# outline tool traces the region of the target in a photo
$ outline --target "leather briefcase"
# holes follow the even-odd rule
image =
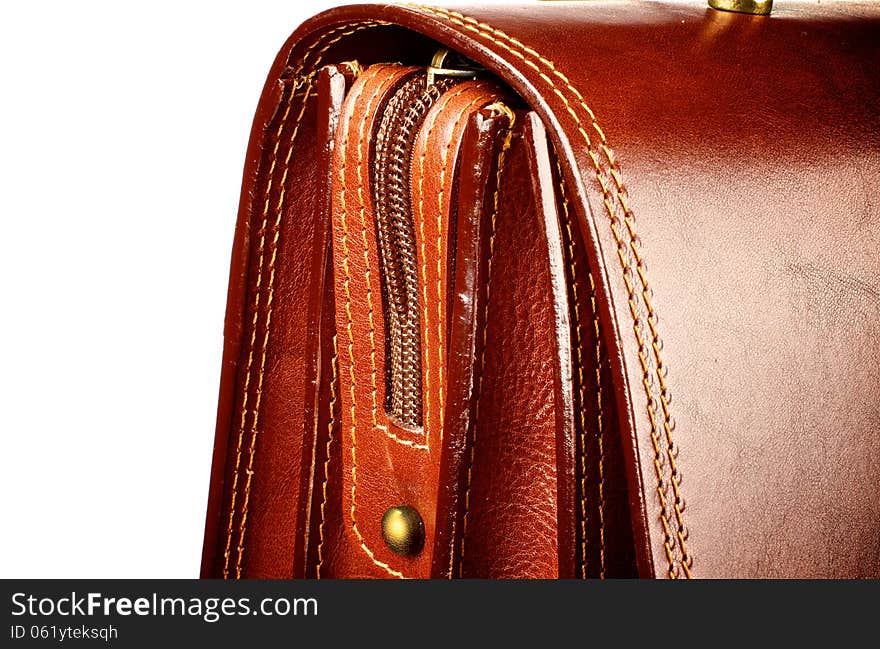
[[[590,577],[879,577],[880,558],[880,7],[870,2],[778,2],[769,14],[769,0],[698,0],[674,3],[606,1],[475,6],[458,10],[411,5],[354,5],[324,12],[298,28],[275,60],[257,110],[247,155],[232,261],[219,408],[202,572],[207,577],[585,578]]]

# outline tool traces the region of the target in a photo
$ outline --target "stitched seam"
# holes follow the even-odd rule
[[[438,314],[439,312],[439,302],[443,299],[441,289],[439,278],[440,274],[440,248],[441,244],[440,237],[440,214],[442,211],[442,203],[443,189],[445,177],[445,164],[449,146],[448,140],[442,155],[443,163],[441,167],[442,171],[441,180],[441,190],[438,196],[438,285]],[[455,556],[454,550],[454,541],[457,529],[457,521],[453,518],[451,538],[453,542],[450,546],[450,551],[448,573],[449,579],[453,576]],[[460,124],[460,120],[464,118],[465,112],[463,111],[456,120],[453,126],[453,130],[457,129]],[[444,428],[441,424],[441,441]],[[475,106],[475,103],[471,103],[468,108]],[[443,320],[438,315],[438,321]]]
[[[333,354],[331,360],[330,400],[328,406],[328,420],[327,429],[328,435],[325,450],[325,459],[323,465],[322,498],[320,505],[319,540],[317,547],[316,579],[320,580],[324,557],[323,552],[324,538],[324,526],[326,519],[327,488],[329,480],[329,472],[332,444],[334,439],[335,415],[335,407],[338,400],[338,384],[339,380],[338,367],[338,340],[334,325],[334,333],[332,337]],[[358,61],[350,61],[341,65],[347,65],[356,77],[363,71]]]
[[[602,356],[601,333],[598,314],[594,280],[592,272],[588,268],[588,277],[590,285],[590,295],[595,341],[595,367],[597,424],[598,472],[598,495],[597,512],[599,527],[599,579],[605,579],[605,525],[604,464],[603,413],[603,387],[601,378]],[[585,458],[586,454],[585,391],[581,351],[580,318],[578,306],[579,301],[576,280],[576,263],[574,258],[573,233],[565,185],[562,180],[562,170],[557,159],[557,168],[566,228],[569,239],[569,253],[571,261],[572,283],[576,316],[578,324],[577,333],[577,352],[581,402],[580,415],[582,430],[581,440],[582,448],[581,460],[582,478],[582,494],[585,490],[586,478]],[[586,536],[586,508],[582,497],[582,533]],[[583,575],[586,579],[586,544],[584,540],[583,549],[584,554]]]
[[[588,481],[586,458],[587,453],[586,440],[587,427],[585,413],[586,404],[582,346],[582,329],[580,307],[580,299],[578,290],[573,237],[568,204],[560,167],[559,172],[563,209],[568,239],[568,248],[572,281],[573,300],[576,324],[575,330],[576,336],[576,353],[579,388],[579,414],[581,451],[580,456],[581,482],[581,526],[582,576],[585,580],[588,576],[587,532],[588,528],[588,516],[586,504],[587,497],[586,493]]]
[[[444,420],[445,401],[444,386],[444,335],[442,311],[443,300],[441,276],[442,270],[442,231],[443,199],[446,181],[446,164],[452,139],[447,139],[442,151],[441,156],[437,210],[437,228],[438,232],[436,245],[437,251],[437,334],[439,421],[439,439],[442,444],[445,429]],[[426,239],[424,233],[425,216],[424,205],[424,192],[425,162],[432,135],[437,125],[441,111],[454,99],[467,92],[487,86],[486,84],[470,85],[464,84],[451,93],[445,94],[432,112],[430,125],[424,123],[422,127],[428,126],[425,137],[425,143],[418,162],[419,172],[417,209],[419,216],[420,246],[422,259],[421,270],[422,274],[423,312],[424,324],[426,332],[430,331],[430,321],[428,304]],[[478,97],[463,108],[455,118],[451,131],[457,129],[469,110],[481,102],[487,101],[485,97]],[[426,394],[430,395],[430,343],[426,334],[425,365],[425,384]],[[430,398],[425,400],[426,415],[425,420],[428,425],[430,421]],[[426,431],[426,443],[430,444],[428,432]]]
[[[449,104],[451,100],[467,91],[468,86],[460,86],[457,90],[445,96],[432,113],[432,120],[425,137],[426,143],[419,157],[419,195],[418,206],[419,220],[422,284],[423,314],[425,330],[430,332],[430,321],[427,291],[427,267],[426,244],[424,232],[424,170],[429,141],[438,121],[440,110]],[[441,243],[440,226],[442,215],[442,198],[438,198],[438,239],[437,244],[438,260],[437,264],[438,318],[438,387],[440,427],[440,439],[442,443],[444,426],[443,415],[444,403],[443,384],[442,305],[439,301],[440,297],[440,253]],[[425,366],[425,393],[430,395],[430,343],[426,335]],[[449,147],[449,141],[443,151],[441,167],[440,186],[438,197],[442,197],[444,191],[446,154]],[[430,422],[430,397],[425,400],[426,418],[426,423]],[[426,430],[426,441],[429,445],[429,436]]]
[[[258,269],[253,306],[254,315],[251,324],[251,334],[248,346],[248,359],[245,371],[245,382],[242,392],[242,406],[233,475],[229,512],[229,517],[222,575],[224,579],[229,577],[229,566],[235,509],[241,463],[241,458],[250,389],[259,310],[262,292],[263,266],[271,190],[280,142],[280,137],[299,87],[310,79],[310,75],[299,75],[294,82],[288,102],[275,133],[276,142],[271,155],[260,232]],[[336,42],[346,36],[361,30],[381,24],[381,22],[370,21],[359,24],[341,26],[329,31],[307,48],[300,59],[302,67],[313,52],[323,44],[323,48],[317,51],[317,57],[314,66],[319,65],[325,52]],[[306,94],[300,114],[297,116],[291,141],[291,150],[300,121],[305,111],[308,99],[311,95],[310,85],[306,85]],[[240,578],[244,531],[242,524],[240,541],[237,548],[236,578]],[[255,437],[259,407],[259,394],[256,395],[257,401],[254,407],[254,421],[252,425]],[[248,494],[252,468],[252,456],[246,487]],[[242,513],[242,522],[246,521],[246,505]],[[268,312],[266,334],[268,338]],[[249,452],[253,454],[253,445]]]
[[[333,354],[331,361],[331,374],[328,424],[327,425],[328,437],[325,448],[325,459],[323,465],[322,498],[320,505],[319,541],[317,548],[317,554],[318,560],[316,568],[316,578],[321,580],[321,570],[323,563],[323,554],[325,511],[327,499],[327,490],[329,475],[330,456],[333,439],[333,432],[335,424],[335,407],[337,400],[338,368],[338,353],[337,336],[335,332],[332,338]]]
[[[493,106],[504,112],[509,120],[496,161],[496,174],[490,225],[489,247],[487,259],[486,280],[484,290],[483,328],[480,354],[475,391],[476,395],[472,437],[467,470],[462,530],[459,559],[459,577],[462,576],[465,552],[465,545],[469,516],[470,494],[475,453],[475,449],[483,384],[483,375],[487,345],[489,306],[491,294],[492,264],[493,260],[497,218],[500,204],[500,190],[506,156],[512,142],[515,115],[512,110],[501,102],[496,102]]]
[[[351,292],[351,277],[349,261],[347,210],[346,196],[347,192],[346,182],[348,171],[345,161],[348,138],[347,133],[340,143],[340,170],[342,185],[339,195],[340,201],[340,219],[343,230],[342,242],[343,246],[343,269],[345,276],[344,287],[346,295],[346,308],[348,342],[351,408],[351,435],[352,477],[350,517],[353,531],[357,537],[361,548],[373,563],[395,577],[404,578],[403,574],[378,559],[367,545],[357,526],[356,512],[357,462],[356,449],[357,445],[356,428],[356,375],[354,351],[354,336],[352,331]],[[361,163],[363,142],[366,137],[365,130],[366,120],[362,120],[358,141],[358,193],[366,267],[364,275],[367,290],[373,367],[373,423],[378,427],[376,416],[377,404],[376,400],[375,365],[375,350],[371,290],[370,286],[368,244],[366,234],[365,203],[363,199]],[[371,97],[367,100],[364,111],[367,115],[372,108],[372,104],[389,84],[388,80],[378,86]],[[354,103],[359,99],[366,84],[362,83],[349,100]],[[366,71],[364,81],[374,78],[379,73],[378,69],[371,73]]]
[[[251,333],[248,357],[245,372],[245,381],[243,389],[243,402],[241,411],[234,469],[226,544],[224,555],[223,578],[228,578],[231,545],[233,533],[233,525],[242,449],[244,435],[253,359],[253,350],[255,345],[262,283],[263,260],[268,219],[268,209],[278,150],[280,146],[280,135],[292,105],[293,96],[291,96],[279,123],[275,136],[276,141],[270,159],[270,165],[267,177],[266,197],[262,217],[259,245],[256,286],[253,305],[254,314],[251,323]]]
[[[638,346],[652,439],[654,462],[664,539],[664,547],[668,562],[668,577],[678,577],[672,548],[677,540],[682,555],[679,563],[686,577],[690,578],[693,559],[688,553],[685,542],[686,528],[683,518],[683,502],[680,492],[681,473],[675,462],[677,451],[670,435],[674,426],[669,410],[669,395],[664,376],[666,370],[660,355],[661,341],[656,325],[656,313],[651,303],[647,279],[634,228],[633,216],[625,196],[625,190],[618,166],[592,111],[580,93],[550,60],[501,31],[462,14],[442,9],[413,5],[417,9],[425,11],[484,37],[513,54],[538,73],[540,77],[562,101],[584,139],[595,170],[595,177],[602,191],[603,203],[609,217],[610,227],[616,241],[631,313],[634,321],[633,328]],[[677,526],[676,539],[672,539],[669,522],[666,492],[657,422],[655,416],[656,403],[651,385],[651,373],[644,351],[647,346],[642,336],[641,318],[635,301],[635,291],[629,278],[633,274],[624,242],[617,228],[619,221],[611,204],[613,197],[602,175],[602,164],[590,137],[577,113],[566,96],[538,66],[524,55],[523,51],[533,55],[555,76],[563,82],[590,119],[592,128],[599,137],[601,150],[610,165],[608,173],[614,182],[617,200],[624,213],[624,222],[630,234],[630,247],[636,260],[636,270],[642,285],[641,296],[648,312],[645,319],[651,331],[653,353],[656,364],[655,371],[660,387],[660,403],[664,419],[663,426],[666,444],[666,457],[670,465],[672,487],[674,496],[673,508]],[[521,50],[515,49],[495,38],[491,34],[506,40]]]
[[[245,533],[247,521],[250,492],[252,482],[256,440],[258,433],[259,419],[265,364],[271,323],[278,243],[280,236],[280,224],[283,214],[283,206],[286,193],[286,182],[289,171],[289,165],[302,117],[308,102],[304,99],[303,108],[290,137],[290,145],[284,162],[282,175],[279,182],[280,190],[276,208],[276,217],[273,225],[274,233],[270,246],[268,290],[266,304],[266,320],[260,354],[260,360],[257,372],[257,385],[255,391],[254,414],[249,450],[241,518],[239,526],[239,539],[237,549],[236,578],[240,578]],[[311,84],[311,77],[307,83]],[[307,85],[307,92],[311,89]]]
[[[677,576],[674,567],[675,560],[670,546],[672,539],[668,520],[665,482],[663,478],[657,424],[654,414],[656,404],[650,382],[650,370],[643,350],[647,346],[643,340],[639,314],[633,298],[635,291],[628,277],[632,274],[624,244],[616,226],[619,221],[611,205],[612,198],[607,186],[601,175],[601,163],[589,137],[576,113],[563,93],[556,88],[555,83],[520,53],[479,30],[474,30],[516,55],[538,72],[540,77],[553,88],[577,123],[578,129],[585,140],[596,171],[596,178],[602,190],[604,204],[611,221],[611,228],[618,245],[618,253],[624,273],[624,280],[629,296],[630,309],[634,319],[634,331],[639,347],[639,356],[643,371],[643,385],[646,391],[653,447],[655,451],[654,465],[658,478],[657,491],[661,506],[661,514],[664,536],[664,545],[669,563],[668,575],[672,578]],[[601,142],[601,149],[611,166],[610,173],[617,189],[617,198],[625,214],[624,221],[630,234],[630,246],[637,261],[637,269],[642,285],[642,297],[649,312],[646,319],[652,334],[652,347],[657,365],[656,374],[661,387],[660,404],[664,412],[664,430],[666,437],[666,454],[671,467],[672,478],[671,482],[675,496],[674,509],[678,525],[677,537],[682,553],[680,564],[690,578],[690,562],[684,542],[684,525],[680,507],[681,499],[678,487],[681,478],[674,461],[675,450],[671,438],[671,424],[668,406],[668,395],[663,373],[663,367],[659,352],[660,347],[659,336],[655,324],[655,312],[651,304],[643,262],[637,246],[631,213],[624,195],[622,182],[614,157],[606,143],[605,135],[596,122],[595,117],[579,93],[562,73],[556,70],[551,61],[538,56],[557,78],[561,78],[591,119],[593,128]],[[488,28],[494,33],[513,42],[515,40],[500,31]],[[440,15],[447,13],[440,9]]]
[[[602,372],[602,338],[597,305],[595,281],[592,272],[589,273],[591,307],[593,314],[594,333],[596,342],[595,347],[597,427],[598,469],[599,484],[598,489],[599,545],[600,555],[600,579],[604,579],[606,567],[605,554],[605,486],[603,410],[603,386],[601,378]]]
[[[424,229],[425,220],[423,207],[424,195],[423,191],[424,177],[424,163],[427,152],[427,146],[425,146],[419,158],[419,179],[418,183],[419,193],[418,207],[421,263],[421,275],[423,310],[423,324],[425,335],[424,361],[425,367],[425,393],[423,399],[425,414],[424,420],[425,426],[425,442],[430,445],[430,409],[431,379],[430,342],[428,334],[430,330],[430,323],[427,292],[427,262]],[[436,123],[435,118],[428,132],[429,137]],[[442,383],[438,389],[442,394]]]
[[[567,244],[575,320],[575,343],[578,383],[579,387],[579,405],[580,441],[581,451],[579,455],[581,476],[580,485],[581,489],[580,508],[581,550],[581,573],[583,580],[588,577],[586,488],[588,483],[586,461],[586,402],[582,347],[582,330],[574,242],[568,201],[560,164],[557,159],[558,184],[567,236]]]
[[[426,243],[424,231],[425,220],[424,207],[424,178],[425,161],[428,149],[427,145],[436,126],[441,109],[448,105],[450,101],[467,90],[467,86],[462,86],[444,97],[433,112],[431,122],[425,137],[426,143],[419,157],[419,174],[418,187],[419,199],[417,203],[417,209],[419,216],[420,249],[421,257],[421,275],[424,325],[426,335],[424,355],[425,365],[425,393],[427,398],[423,399],[425,407],[425,419],[426,427],[425,434],[426,444],[430,445],[430,436],[427,428],[430,424],[430,388],[431,384],[430,341],[427,334],[430,330],[430,321],[427,288],[427,266]],[[440,437],[441,443],[443,436],[443,396],[442,335],[438,335],[437,347],[440,358],[440,364],[438,368],[438,395],[440,402]],[[445,169],[441,165],[440,188],[440,195],[442,196]],[[438,304],[438,331],[442,331],[439,314],[441,309]],[[438,259],[438,298],[440,281],[439,274],[440,268]],[[438,256],[440,251],[440,244],[438,240]],[[438,212],[438,226],[440,221],[440,216]],[[424,123],[421,128],[426,128]]]
[[[259,418],[265,367],[271,324],[278,243],[280,236],[280,224],[283,217],[283,207],[287,189],[286,183],[296,138],[308,105],[307,99],[314,77],[314,70],[304,80],[306,94],[299,113],[296,118],[290,139],[290,145],[284,162],[282,175],[279,182],[280,190],[276,208],[276,217],[273,225],[274,233],[270,248],[268,291],[266,303],[266,319],[256,385],[253,422],[252,426],[241,519],[239,526],[239,539],[237,549],[236,578],[240,578],[251,488],[257,436],[259,431]],[[328,41],[320,51],[318,57],[313,65],[317,68],[323,55],[331,45],[347,35],[354,33],[372,25],[356,25],[348,29],[342,29],[340,34]]]
[[[436,250],[437,254],[436,267],[437,326],[438,382],[439,412],[440,424],[440,439],[442,443],[445,426],[445,396],[444,383],[445,377],[444,348],[444,326],[443,307],[444,301],[442,282],[442,265],[445,260],[442,255],[443,219],[443,200],[446,190],[446,165],[451,144],[451,140],[447,139],[441,153],[440,178],[437,200],[437,231]],[[458,128],[467,113],[484,99],[480,96],[463,108],[457,116],[452,127],[453,131]],[[463,90],[453,96],[458,96]]]
[[[437,256],[436,267],[437,281],[436,285],[437,307],[437,325],[438,345],[437,349],[439,366],[438,373],[439,378],[440,438],[442,442],[445,425],[445,392],[444,388],[445,374],[444,342],[445,336],[443,310],[443,305],[445,301],[443,286],[441,281],[442,267],[446,260],[442,254],[443,226],[442,218],[443,214],[443,199],[446,192],[446,165],[452,141],[448,138],[441,152],[440,181],[437,202],[437,235],[436,246]],[[453,131],[459,128],[463,120],[467,117],[469,112],[480,103],[486,101],[486,97],[478,97],[463,108],[456,118],[452,126]],[[471,87],[485,88],[486,84]]]

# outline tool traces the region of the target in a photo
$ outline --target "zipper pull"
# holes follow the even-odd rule
[[[437,77],[452,77],[464,79],[471,79],[476,78],[478,74],[485,71],[482,67],[446,47],[442,47],[435,52],[430,65],[427,69],[426,87],[430,87],[435,84]]]

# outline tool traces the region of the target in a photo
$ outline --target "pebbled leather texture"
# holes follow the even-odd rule
[[[554,302],[554,277],[562,274],[551,263],[553,241],[558,245],[558,233],[545,234],[541,202],[528,180],[531,176],[527,149],[534,144],[528,113],[520,113],[502,130],[490,204],[500,206],[490,217],[487,258],[490,262],[484,283],[484,337],[477,353],[476,409],[470,465],[471,478],[466,485],[469,503],[462,554],[462,575],[472,577],[533,577],[554,578],[559,575],[559,556],[557,492],[557,441],[564,441],[561,420],[571,408],[570,395],[560,394],[560,386],[571,381],[558,367],[567,364],[568,340],[567,304]]]
[[[875,389],[880,379],[880,260],[876,254],[880,224],[880,8],[870,2],[813,3],[779,0],[769,18],[718,12],[701,3],[595,2],[450,9],[386,5],[343,7],[321,14],[299,28],[278,55],[260,102],[248,151],[232,264],[216,439],[202,575],[222,577],[283,577],[322,576],[598,576],[697,577],[880,577],[880,408]],[[394,441],[371,437],[363,450],[366,522],[359,538],[351,529],[351,450],[341,443],[361,413],[350,414],[341,285],[335,261],[342,242],[332,214],[338,209],[340,143],[353,90],[379,61],[424,66],[439,43],[462,52],[509,86],[518,126],[499,185],[506,197],[496,216],[497,259],[491,255],[491,197],[504,119],[476,111],[458,136],[457,207],[447,215],[462,264],[446,270],[447,299],[431,302],[448,326],[446,413],[451,437],[430,460],[413,459]],[[384,549],[377,524],[385,507],[418,498],[430,543],[418,558],[402,560]],[[362,303],[351,322],[357,345],[369,344],[369,321]],[[480,297],[490,258],[499,291]],[[474,390],[479,370],[489,391],[475,412]],[[348,263],[364,265],[362,231],[349,240],[362,248]],[[438,180],[443,163],[434,156],[425,179]],[[371,403],[371,389],[354,389],[357,402]],[[455,559],[464,528],[464,561]],[[485,363],[477,364],[486,332]],[[356,205],[358,185],[345,194]]]

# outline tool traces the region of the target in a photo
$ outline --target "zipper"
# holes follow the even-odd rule
[[[386,393],[385,406],[388,416],[402,426],[417,428],[422,426],[422,375],[419,261],[411,199],[411,162],[413,145],[430,108],[444,92],[463,80],[475,76],[476,68],[460,60],[454,68],[445,63],[452,55],[445,47],[435,55],[431,66],[425,72],[416,72],[405,79],[385,106],[374,140],[373,153],[372,189],[375,211],[384,314],[386,349]]]

